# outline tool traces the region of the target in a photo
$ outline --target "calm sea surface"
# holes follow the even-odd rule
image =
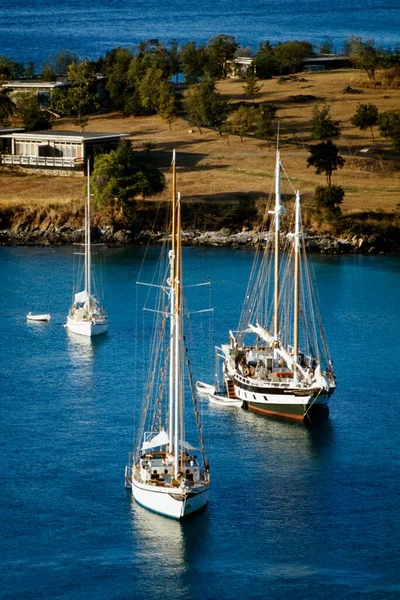
[[[379,44],[390,46],[400,42],[400,6],[397,0],[337,0],[330,2],[319,0],[256,0],[244,2],[240,0],[188,0],[181,2],[174,0],[96,0],[81,3],[77,0],[15,0],[11,1],[0,0],[0,54],[24,61],[32,60],[39,66],[44,59],[62,49],[67,49],[83,57],[96,58],[116,46],[129,46],[145,39],[157,38],[165,42],[175,38],[181,43],[191,40],[205,42],[218,33],[234,35],[243,46],[250,45],[255,49],[259,43],[268,39],[274,42],[292,39],[306,39],[318,46],[327,35],[333,39],[336,51],[341,50],[343,41],[350,35],[372,38]]]
[[[332,399],[330,420],[318,428],[271,420],[236,409],[229,410],[200,403],[212,476],[212,492],[207,510],[183,525],[154,515],[132,503],[122,481],[128,452],[132,449],[133,425],[139,418],[142,380],[135,377],[134,356],[142,356],[142,338],[134,328],[137,288],[135,283],[144,249],[109,249],[104,252],[103,290],[110,321],[109,334],[91,342],[70,337],[62,326],[70,303],[73,285],[73,248],[0,248],[0,483],[0,600],[125,600],[283,599],[336,599],[389,600],[400,599],[400,524],[398,507],[400,494],[400,400],[398,370],[400,357],[400,262],[399,258],[350,256],[342,257],[316,256],[313,261],[318,281],[322,313],[338,377],[338,388]],[[236,326],[253,255],[251,250],[185,248],[186,281],[193,284],[211,276],[215,339],[208,338],[208,324],[196,319],[189,342],[197,347],[193,362],[195,377],[208,381],[213,371],[212,344],[226,341],[228,329]],[[28,324],[24,317],[29,310],[52,312],[51,324]],[[158,250],[150,249],[148,264],[153,267]],[[149,281],[150,272],[146,267],[140,279]]]

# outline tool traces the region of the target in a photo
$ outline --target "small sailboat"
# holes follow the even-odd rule
[[[275,174],[275,208],[268,213],[272,216],[270,229],[265,248],[260,246],[256,255],[237,332],[230,331],[230,342],[217,349],[217,354],[223,361],[223,375],[228,397],[241,399],[244,407],[261,414],[308,421],[326,418],[329,412],[328,401],[335,389],[336,383],[318,309],[313,283],[313,278],[307,258],[301,218],[300,193],[296,191],[292,220],[281,203],[281,174],[282,168],[279,151],[277,148]],[[284,213],[289,222],[289,234],[280,230]]]
[[[91,244],[91,225],[90,202],[90,185],[89,162],[88,160],[87,169],[87,196],[85,205],[84,254],[84,290],[80,291],[74,295],[74,300],[67,317],[66,328],[73,333],[90,337],[101,334],[107,331],[108,327],[108,319],[106,311],[92,293],[92,267]]]
[[[130,489],[137,503],[156,513],[179,520],[202,509],[208,501],[210,481],[208,463],[205,454],[200,417],[185,346],[183,328],[182,291],[181,213],[180,194],[176,194],[176,172],[174,151],[172,165],[173,181],[171,229],[171,248],[162,261],[160,285],[146,284],[160,292],[156,311],[152,310],[158,317],[154,326],[154,339],[149,345],[149,352],[153,349],[149,382],[144,385],[145,407],[143,411],[143,422],[139,432],[139,440],[135,453],[130,453],[128,465],[125,470],[125,486]],[[190,428],[188,421],[189,414],[185,402],[189,390],[185,383],[185,373],[188,377],[194,409]],[[199,450],[187,442],[185,431],[197,432]]]
[[[26,315],[26,319],[29,321],[42,322],[49,322],[51,318],[51,316],[49,313],[35,314],[31,312],[30,312]]]

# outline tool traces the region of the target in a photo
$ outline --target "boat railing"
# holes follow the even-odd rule
[[[283,388],[287,388],[289,383],[291,388],[302,389],[305,385],[301,382],[294,382],[293,377],[287,377],[276,381],[269,379],[267,381],[268,387]],[[235,377],[240,382],[248,384],[248,378],[242,376],[237,374]],[[253,380],[258,381],[260,388],[266,380],[262,379],[252,378]]]
[[[130,488],[132,484],[133,470],[133,463],[134,457],[133,452],[129,452],[128,457],[128,463],[125,468],[125,487]]]

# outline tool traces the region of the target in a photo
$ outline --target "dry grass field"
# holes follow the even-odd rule
[[[390,142],[380,136],[376,128],[374,146],[369,130],[362,132],[351,125],[350,120],[359,102],[376,104],[380,111],[400,108],[400,89],[364,88],[365,79],[361,71],[349,70],[303,73],[298,76],[302,80],[279,83],[278,78],[262,81],[262,88],[255,98],[256,102],[271,102],[276,106],[280,127],[280,141],[282,161],[296,188],[300,189],[303,196],[310,196],[317,185],[325,185],[325,178],[306,166],[307,146],[310,142],[309,123],[314,105],[329,102],[333,118],[342,122],[342,136],[337,142],[346,161],[344,168],[333,174],[333,184],[342,185],[346,192],[342,213],[348,215],[368,211],[393,211],[399,202],[399,157],[394,155]],[[245,137],[241,143],[239,136],[219,137],[216,132],[206,129],[200,134],[183,119],[179,119],[172,124],[172,132],[158,116],[142,118],[126,117],[114,113],[91,116],[87,131],[130,133],[135,150],[145,152],[144,143],[149,141],[157,144],[152,154],[168,176],[172,148],[177,149],[178,187],[185,202],[199,201],[236,202],[243,194],[254,199],[270,194],[274,167],[274,141],[269,145],[252,136]],[[0,209],[27,206],[65,205],[83,200],[83,178],[30,175],[18,176],[4,173],[0,174]],[[243,81],[227,80],[218,84],[218,89],[232,104],[248,102],[243,94]],[[54,129],[76,129],[69,119],[62,119],[54,125]],[[348,86],[362,90],[360,94],[344,94],[343,89]],[[297,102],[295,96],[312,95],[316,99],[306,102]]]

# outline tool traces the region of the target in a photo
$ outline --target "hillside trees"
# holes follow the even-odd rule
[[[4,56],[0,56],[0,78],[4,78],[6,80],[11,80],[16,79],[20,77],[24,74],[24,67],[23,63],[18,62],[8,58]]]
[[[109,153],[96,156],[91,180],[94,197],[94,203],[97,208],[117,208],[131,222],[135,217],[135,199],[139,197],[144,198],[162,191],[165,185],[165,177],[155,166],[148,162],[142,164],[138,163],[135,153],[129,140],[123,139],[117,149]]]
[[[222,128],[228,117],[230,108],[227,101],[222,98],[215,88],[215,81],[210,78],[206,78],[199,83],[190,87],[184,102],[185,109],[189,120],[192,124],[198,128],[199,134],[203,126],[214,127],[217,131],[219,135],[222,135]]]
[[[9,123],[9,119],[12,117],[15,107],[14,103],[9,96],[6,90],[0,90],[0,125],[6,125]]]
[[[364,70],[370,80],[374,80],[376,71],[379,67],[383,65],[385,60],[384,53],[380,48],[376,47],[373,41],[369,39],[365,40],[357,36],[353,36],[347,40],[345,44],[345,51],[349,56],[351,61],[356,67]]]
[[[331,179],[333,171],[343,167],[345,162],[343,158],[339,154],[339,150],[335,144],[330,140],[314,145],[310,147],[310,155],[307,161],[307,166],[313,166],[316,170],[316,174],[320,174],[324,173],[326,177],[328,187],[331,187]]]
[[[219,34],[210,40],[208,47],[208,71],[212,77],[218,79],[227,77],[227,61],[233,59],[238,48],[239,44],[233,36],[223,34]]]
[[[240,106],[238,110],[234,112],[228,124],[229,132],[240,136],[240,140],[242,143],[243,136],[253,130],[257,121],[257,111],[254,107],[244,106]]]
[[[317,106],[314,107],[312,117],[310,124],[311,135],[312,139],[321,141],[322,142],[340,137],[341,130],[340,125],[340,121],[333,120],[330,111],[330,106],[326,104],[320,108]]]
[[[269,79],[275,74],[279,72],[279,66],[272,46],[270,42],[266,41],[264,44],[260,44],[258,50],[253,59],[253,68],[255,73],[260,77],[264,79]]]
[[[294,73],[300,69],[301,63],[304,59],[313,55],[313,48],[312,44],[306,41],[301,41],[295,40],[276,44],[273,51],[280,72],[289,71],[290,73]]]
[[[50,113],[44,109],[41,108],[39,104],[37,95],[33,93],[21,92],[16,92],[13,97],[13,101],[15,105],[15,109],[14,114],[20,118],[26,131],[34,131],[51,129],[52,125],[52,117]]]
[[[56,90],[53,96],[53,105],[55,109],[65,113],[70,113],[75,116],[74,123],[83,131],[88,122],[88,113],[98,106],[97,94],[93,91],[95,87],[97,78],[96,79],[95,65],[91,61],[87,60],[79,63],[72,62],[68,68],[68,80],[72,83],[71,87],[66,90]]]
[[[400,152],[400,111],[396,110],[389,110],[381,113],[378,118],[378,122],[379,128],[381,135],[391,140],[396,150]]]
[[[50,56],[42,65],[41,78],[46,81],[51,81],[55,80],[59,76],[63,76],[67,75],[69,67],[74,63],[79,63],[80,61],[78,55],[70,52],[66,50],[60,50],[54,57]]]
[[[259,82],[258,78],[252,72],[248,72],[246,77],[245,84],[243,87],[244,95],[254,100],[255,95],[261,90],[262,86]]]
[[[196,46],[196,42],[190,41],[180,48],[179,56],[182,72],[184,76],[185,83],[189,85],[195,84],[204,74],[207,68],[208,62],[208,56],[206,48],[204,45]]]
[[[125,112],[125,107],[128,99],[132,91],[128,82],[128,70],[133,56],[130,50],[125,48],[115,48],[107,53],[104,60],[99,66],[101,71],[107,77],[106,89],[109,95],[112,106],[116,109]]]
[[[374,136],[373,127],[377,125],[378,121],[379,113],[378,109],[375,105],[371,103],[367,104],[363,104],[359,103],[357,107],[356,111],[350,120],[353,125],[363,131],[369,128],[371,132],[372,139],[372,143],[374,143]]]

